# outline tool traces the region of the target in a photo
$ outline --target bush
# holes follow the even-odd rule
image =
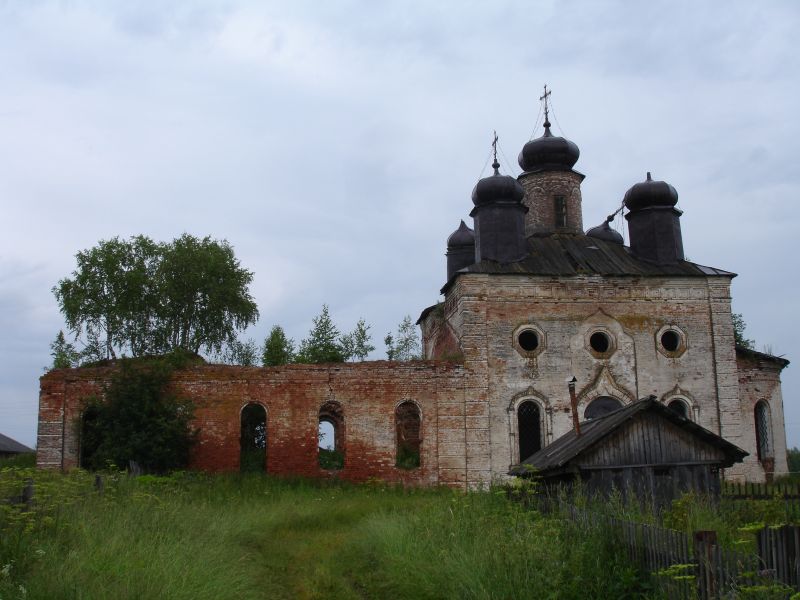
[[[96,470],[111,464],[126,467],[131,460],[147,471],[162,473],[185,467],[188,463],[190,450],[196,439],[196,432],[190,428],[194,410],[189,402],[178,398],[167,389],[174,368],[181,363],[181,357],[169,356],[144,360],[122,359],[105,390],[104,399],[90,398],[85,408],[81,430],[83,467]]]

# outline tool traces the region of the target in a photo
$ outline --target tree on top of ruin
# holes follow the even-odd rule
[[[119,353],[138,356],[182,350],[196,354],[201,350],[220,353],[225,345],[237,341],[237,332],[256,322],[259,310],[248,290],[254,274],[241,266],[228,242],[185,234],[169,243],[157,243],[143,235],[124,240],[116,238],[100,241],[96,246],[76,254],[77,266],[71,277],[62,279],[53,289],[61,311],[72,334],[77,338],[84,335],[89,346],[97,345],[103,358],[115,359]]]

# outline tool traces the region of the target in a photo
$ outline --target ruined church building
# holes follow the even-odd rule
[[[518,156],[522,174],[517,178],[501,174],[495,157],[493,174],[478,181],[472,193],[473,229],[463,223],[447,240],[447,273],[443,302],[425,309],[420,316],[425,360],[403,363],[384,361],[320,365],[292,365],[266,368],[206,365],[184,369],[174,376],[175,391],[194,400],[199,439],[192,456],[192,468],[214,471],[239,470],[242,414],[256,414],[266,428],[266,472],[277,475],[334,476],[356,481],[372,478],[418,485],[482,486],[507,475],[512,467],[573,428],[568,381],[574,377],[580,419],[596,418],[651,394],[681,415],[750,453],[743,461],[727,470],[725,477],[756,481],[787,472],[785,432],[780,380],[785,359],[735,346],[730,291],[733,273],[684,260],[677,190],[667,183],[650,178],[634,185],[624,195],[629,243],[607,222],[584,231],[581,190],[583,175],[573,168],[580,155],[576,143],[552,134],[546,104],[543,135],[526,143]],[[100,392],[109,368],[54,370],[41,378],[37,464],[44,468],[70,469],[80,463],[80,420],[87,396]],[[331,470],[319,466],[318,427],[323,420],[333,426],[336,449],[344,455],[343,467]],[[410,463],[398,459],[405,450],[420,457]]]

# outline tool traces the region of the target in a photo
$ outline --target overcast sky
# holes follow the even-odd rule
[[[554,130],[580,145],[585,227],[596,225],[618,206],[625,191],[650,171],[679,190],[685,253],[694,262],[734,271],[733,308],[745,317],[748,337],[795,362],[783,374],[788,444],[800,445],[800,345],[797,325],[800,158],[800,53],[797,49],[800,2],[598,2],[200,2],[0,1],[0,431],[28,445],[35,445],[39,376],[51,361],[49,345],[64,323],[50,288],[75,268],[74,254],[112,236],[146,235],[168,241],[184,232],[229,240],[244,266],[256,273],[252,290],[263,316],[245,335],[261,341],[272,324],[281,323],[292,338],[302,338],[325,302],[342,330],[349,330],[362,315],[372,325],[376,344],[402,319],[437,301],[445,276],[445,240],[471,209],[470,192],[486,165],[493,129],[499,133],[504,173],[520,174],[515,158],[536,124],[543,83],[553,89]]]

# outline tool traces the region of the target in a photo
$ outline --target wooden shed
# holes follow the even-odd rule
[[[573,429],[510,470],[512,475],[541,477],[546,486],[572,485],[579,480],[588,493],[608,494],[615,489],[624,494],[632,493],[643,500],[652,500],[655,506],[661,506],[689,490],[718,496],[720,489],[720,470],[742,461],[748,453],[669,408],[651,396],[603,416],[580,423],[578,433]]]

